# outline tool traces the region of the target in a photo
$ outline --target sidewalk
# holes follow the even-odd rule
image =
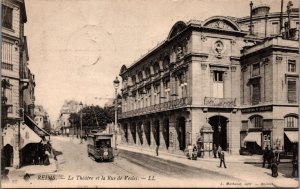
[[[165,152],[159,152],[159,156],[156,156],[155,150],[147,150],[140,147],[136,147],[121,145],[118,146],[118,149],[130,151],[156,157],[161,159],[175,162],[201,169],[207,171],[214,172],[229,176],[234,177],[238,180],[245,182],[257,183],[258,185],[254,187],[298,187],[298,179],[293,178],[289,178],[285,176],[279,172],[279,177],[275,178],[271,176],[271,169],[261,168],[261,165],[255,165],[257,164],[261,164],[262,160],[260,155],[246,156],[225,154],[227,169],[223,168],[219,168],[219,164],[220,160],[217,158],[207,157],[203,158],[199,158],[196,160],[190,160],[186,157],[182,155],[169,154]],[[269,185],[260,185],[264,183]]]

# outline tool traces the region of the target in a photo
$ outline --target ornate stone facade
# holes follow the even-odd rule
[[[183,154],[189,143],[201,145],[201,130],[204,125],[211,125],[213,132],[212,143],[220,146],[231,153],[237,153],[244,145],[244,128],[249,131],[252,121],[252,113],[243,113],[243,109],[253,106],[253,104],[245,103],[249,97],[249,81],[245,79],[246,72],[251,72],[252,59],[261,58],[259,55],[264,49],[260,43],[271,44],[259,35],[251,35],[247,27],[250,18],[236,18],[221,16],[214,16],[202,22],[193,20],[186,23],[179,21],[172,28],[168,37],[162,44],[151,51],[128,68],[123,64],[120,73],[122,80],[122,112],[119,116],[120,128],[122,136],[122,143],[144,148],[154,149],[159,145],[159,150],[171,153]],[[282,74],[275,71],[272,61],[278,62],[278,56],[287,56],[279,50],[276,56],[265,57],[259,67],[267,66],[272,67],[267,71],[282,78]],[[286,49],[290,44],[291,39],[282,39],[278,29],[277,37],[272,41],[283,40],[280,49]],[[275,131],[275,120],[271,124],[270,131],[274,130],[274,136],[283,138],[283,132]],[[294,113],[298,106],[292,107],[284,103],[287,111]],[[277,13],[268,13],[273,20],[279,20]],[[268,121],[279,117],[268,116],[268,120],[263,119],[267,129]],[[273,106],[277,103],[274,98],[267,102]],[[265,19],[257,15],[253,15],[256,20]],[[265,105],[265,101],[258,100],[258,105]],[[281,87],[280,83],[275,83],[272,88]],[[275,98],[281,99],[286,98],[278,91],[281,95]],[[270,79],[265,75],[260,75],[261,78]],[[293,16],[293,22],[299,19]],[[274,91],[269,91],[275,97]],[[255,114],[262,114],[258,110]],[[272,25],[272,21],[266,24]],[[299,76],[297,71],[295,77]],[[298,42],[293,40],[293,44]],[[282,70],[283,74],[287,70]]]

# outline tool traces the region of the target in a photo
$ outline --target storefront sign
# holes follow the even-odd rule
[[[273,111],[273,106],[259,106],[261,107],[256,107],[246,108],[241,110],[242,113],[246,113],[259,112],[269,111]]]

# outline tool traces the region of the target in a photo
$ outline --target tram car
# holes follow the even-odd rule
[[[90,156],[94,158],[96,162],[103,161],[110,161],[110,162],[114,161],[114,150],[112,146],[112,144],[113,134],[111,134],[100,132],[95,132],[97,133],[92,133],[87,136],[87,150],[89,158]]]

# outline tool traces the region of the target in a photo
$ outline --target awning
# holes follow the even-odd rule
[[[24,123],[22,125],[21,123],[20,135],[21,139],[20,141],[21,145],[21,149],[25,146],[30,143],[38,143],[42,140],[40,136],[36,133],[28,126]]]
[[[244,142],[256,142],[260,147],[261,145],[261,132],[249,132],[247,136],[245,137]]]
[[[25,122],[28,127],[29,127],[40,136],[50,136],[50,134],[43,129],[38,126],[30,117],[25,114],[24,119]]]
[[[293,143],[297,143],[298,141],[298,131],[285,131],[285,134],[289,140]]]

